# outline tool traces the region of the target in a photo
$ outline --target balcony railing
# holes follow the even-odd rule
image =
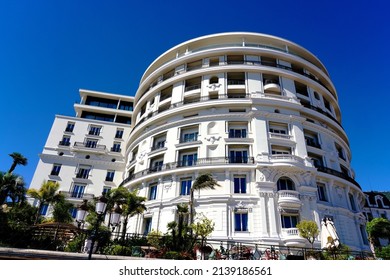
[[[111,147],[110,151],[113,152],[121,152],[121,148],[113,147]]]
[[[85,199],[89,200],[94,198],[94,195],[92,194],[81,192],[75,192],[69,191],[71,192],[61,192],[65,197],[66,198],[81,199]]]
[[[299,232],[297,228],[282,228],[282,232],[283,236],[299,236]]]
[[[68,141],[59,141],[59,145],[62,146],[69,146],[72,144]]]
[[[301,104],[306,108],[308,108],[315,111],[320,113],[328,117],[334,121],[341,127],[342,127],[342,126],[336,118],[334,117],[329,113],[325,111],[318,107],[313,106],[309,104],[303,103],[305,104]]]
[[[299,163],[303,165],[305,164],[305,163],[304,159],[299,157],[295,155],[285,154],[275,154],[270,156],[270,160],[276,161],[280,161],[295,162]]]
[[[326,173],[346,180],[352,183],[361,189],[361,186],[352,178],[348,175],[339,171],[329,168],[322,166],[316,166],[317,170],[320,172]]]
[[[215,157],[213,158],[203,158],[195,160],[190,161],[188,160],[184,161],[180,161],[168,163],[162,165],[151,167],[142,171],[130,175],[121,183],[123,184],[129,182],[130,180],[137,179],[152,173],[159,172],[181,168],[197,166],[223,165],[234,164],[254,164],[254,157]]]
[[[92,142],[75,142],[74,145],[74,147],[81,148],[92,149],[101,150],[105,150],[106,148],[106,146],[104,145],[98,145]]]
[[[292,135],[287,134],[277,133],[269,132],[269,137],[272,138],[287,139],[292,139]]]
[[[278,68],[297,73],[306,77],[320,84],[324,87],[330,92],[331,92],[327,86],[313,75],[312,74],[308,74],[304,72],[299,69],[295,69],[291,67],[276,63],[271,63],[267,61],[263,61],[241,60],[235,60],[233,61],[227,61],[226,64],[229,65],[250,65],[261,66],[261,65],[270,67],[274,67]],[[175,76],[175,72],[170,70],[169,72],[159,77],[155,81],[150,84],[149,89],[145,91],[141,97],[145,94],[151,89],[160,83],[171,78]],[[203,67],[201,66],[197,67],[187,67],[187,69],[182,71],[181,73],[189,72]],[[280,49],[269,46],[265,46],[263,47],[274,49],[285,52],[287,51]],[[208,67],[220,67],[220,63],[211,65]],[[245,80],[244,83],[245,85]]]

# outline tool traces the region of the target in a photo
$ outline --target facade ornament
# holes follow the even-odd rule
[[[209,137],[205,137],[205,141],[206,140],[212,143],[213,144],[215,143],[213,142],[219,141],[221,138],[221,136],[211,136]]]
[[[217,83],[213,83],[206,86],[208,87],[210,91],[215,91],[219,90],[219,89],[221,86],[221,84]]]

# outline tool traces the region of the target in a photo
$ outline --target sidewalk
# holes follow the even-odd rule
[[[88,260],[88,254],[84,253],[75,253],[56,251],[41,250],[31,249],[22,249],[14,248],[0,247],[0,259],[17,260],[63,260]],[[103,255],[97,254],[93,254],[92,257],[93,260],[115,260],[144,259],[142,258],[125,256]]]

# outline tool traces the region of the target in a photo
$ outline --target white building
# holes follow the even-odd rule
[[[85,90],[80,90],[81,103],[74,105],[77,117],[61,116],[56,116],[53,124],[36,169],[30,188],[39,189],[43,181],[57,181],[60,185],[60,191],[75,205],[74,216],[77,206],[85,199],[90,199],[120,184],[125,167],[125,140],[128,136],[130,131],[133,106],[133,97]],[[44,207],[42,215],[50,215],[50,207]]]
[[[211,35],[190,40],[172,48],[156,59],[144,73],[134,98],[87,91],[81,91],[82,104],[75,104],[76,118],[57,116],[41,157],[31,186],[38,188],[43,179],[60,181],[62,190],[68,193],[75,203],[80,202],[79,189],[84,190],[83,199],[88,194],[97,196],[107,187],[114,187],[120,184],[132,190],[139,189],[139,195],[147,197],[147,211],[141,216],[131,218],[127,232],[132,233],[146,233],[153,229],[166,232],[167,224],[175,219],[177,204],[189,202],[189,188],[200,173],[209,172],[217,179],[221,187],[196,193],[195,202],[196,212],[204,214],[215,222],[215,229],[210,239],[228,241],[251,242],[292,246],[305,246],[305,240],[299,237],[296,225],[300,220],[315,220],[320,228],[321,218],[332,217],[342,242],[352,249],[363,250],[369,249],[365,234],[365,218],[362,213],[365,197],[359,185],[354,179],[348,138],[341,124],[341,113],[336,90],[324,65],[311,53],[293,42],[264,34],[238,32]],[[117,101],[115,108],[97,105],[107,101],[86,102],[89,96]],[[122,100],[132,105],[134,99],[134,112],[121,110]],[[131,119],[133,113],[133,127],[118,122]],[[116,172],[113,181],[105,179],[111,170]],[[115,143],[120,143],[121,152],[112,152]],[[74,123],[74,132],[66,132],[67,125]],[[123,130],[123,138],[114,138],[118,130]]]
[[[197,213],[202,213],[215,222],[215,229],[210,239],[295,246],[305,246],[305,240],[299,237],[295,226],[301,220],[315,220],[319,226],[322,218],[331,216],[334,221],[342,242],[352,249],[368,249],[365,237],[365,218],[362,213],[365,197],[359,185],[354,179],[348,138],[341,124],[341,113],[336,90],[324,65],[310,52],[294,43],[277,37],[261,34],[240,32],[210,35],[187,41],[165,52],[152,63],[144,74],[135,96],[134,127],[127,142],[126,151],[127,162],[124,186],[139,190],[139,194],[148,198],[147,204],[148,210],[141,219],[135,217],[127,232],[146,233],[152,229],[165,232],[167,224],[175,218],[176,204],[189,202],[189,188],[197,176],[204,172],[211,172],[222,187],[197,193],[195,205]]]

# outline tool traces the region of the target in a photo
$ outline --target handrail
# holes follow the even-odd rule
[[[321,166],[316,166],[317,170],[320,172],[326,173],[332,175],[333,175],[346,180],[354,184],[361,189],[361,186],[352,178],[348,175],[339,171],[327,167]]]
[[[179,161],[168,163],[161,165],[148,168],[133,174],[131,174],[120,184],[122,185],[134,179],[138,179],[139,178],[153,173],[160,172],[168,170],[172,170],[180,168],[199,166],[217,165],[219,164],[223,165],[228,164],[254,164],[254,157],[215,157],[211,158],[204,158],[193,160]]]

